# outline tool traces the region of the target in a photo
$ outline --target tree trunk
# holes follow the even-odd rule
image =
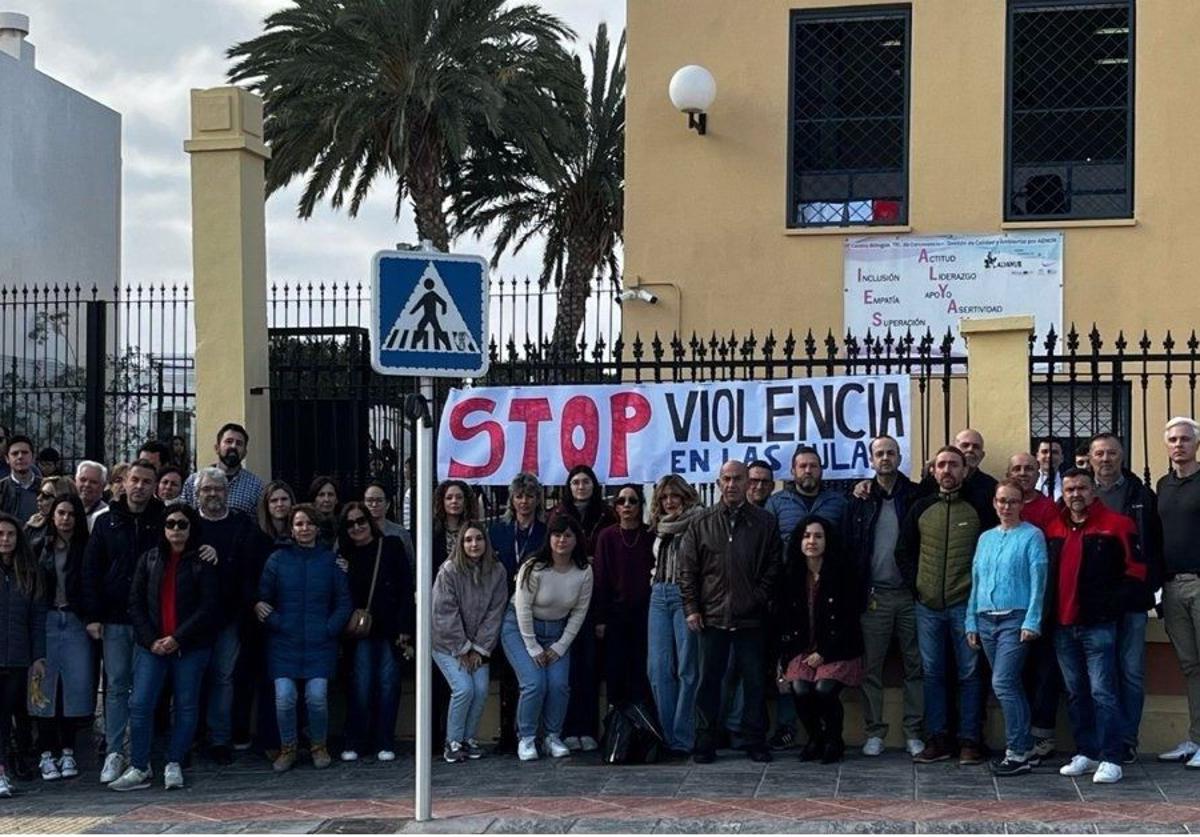
[[[580,243],[569,243],[564,279],[558,295],[558,303],[552,345],[555,356],[559,358],[574,358],[576,345],[586,312],[586,305],[590,292],[591,279],[595,275],[596,265],[583,254],[587,248]]]
[[[420,240],[430,240],[436,250],[449,253],[450,238],[448,224],[444,207],[445,195],[442,182],[440,162],[433,153],[425,152],[415,155],[408,167],[408,187],[413,204],[417,229]]]

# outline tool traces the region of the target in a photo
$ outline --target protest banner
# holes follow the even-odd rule
[[[908,457],[910,428],[910,380],[904,374],[779,380],[577,386],[488,387],[452,390],[443,410],[437,448],[439,479],[455,478],[481,484],[506,484],[520,471],[534,472],[546,485],[564,483],[569,470],[577,464],[590,465],[602,483],[650,483],[671,472],[695,482],[714,481],[722,464],[729,459],[769,461],[778,478],[789,478],[791,453],[799,443],[813,446],[819,454],[828,479],[871,477],[868,447],[872,437],[886,433],[898,439],[902,455]]]

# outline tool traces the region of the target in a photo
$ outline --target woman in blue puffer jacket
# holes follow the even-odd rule
[[[328,724],[327,687],[337,665],[338,640],[353,610],[347,575],[337,567],[335,553],[318,543],[320,515],[312,505],[300,504],[293,507],[288,517],[293,543],[281,545],[269,558],[261,576],[256,614],[267,627],[267,671],[275,686],[276,714],[281,744],[280,753],[273,766],[278,773],[288,770],[295,764],[298,738],[296,708],[298,697],[297,681],[303,681],[311,740],[311,755],[315,768],[326,768],[331,763],[326,740]]]

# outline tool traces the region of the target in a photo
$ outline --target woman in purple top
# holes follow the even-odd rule
[[[648,694],[647,669],[647,632],[650,590],[648,582],[654,567],[654,537],[643,521],[644,497],[640,486],[628,484],[620,488],[614,501],[618,524],[604,529],[597,535],[593,570],[594,576],[593,609],[596,637],[606,643],[605,670],[608,703],[615,706],[625,701],[642,699]]]

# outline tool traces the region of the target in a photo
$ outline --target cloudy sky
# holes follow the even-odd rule
[[[30,41],[36,45],[38,68],[123,114],[123,276],[126,283],[188,281],[191,268],[189,166],[181,145],[188,132],[188,90],[223,84],[228,63],[223,55],[228,46],[259,34],[263,17],[287,3],[277,0],[0,0],[0,10],[23,12],[31,17]],[[364,280],[372,252],[417,238],[410,210],[397,223],[393,217],[393,187],[381,179],[356,219],[323,207],[307,222],[294,215],[300,189],[297,183],[271,197],[267,209],[269,281]],[[599,21],[607,21],[614,40],[625,22],[624,0],[540,0],[541,7],[560,16],[579,36],[575,47],[584,54]],[[540,271],[540,250],[529,248],[501,263],[500,274],[535,275]],[[463,240],[457,249],[491,254],[489,244]]]

